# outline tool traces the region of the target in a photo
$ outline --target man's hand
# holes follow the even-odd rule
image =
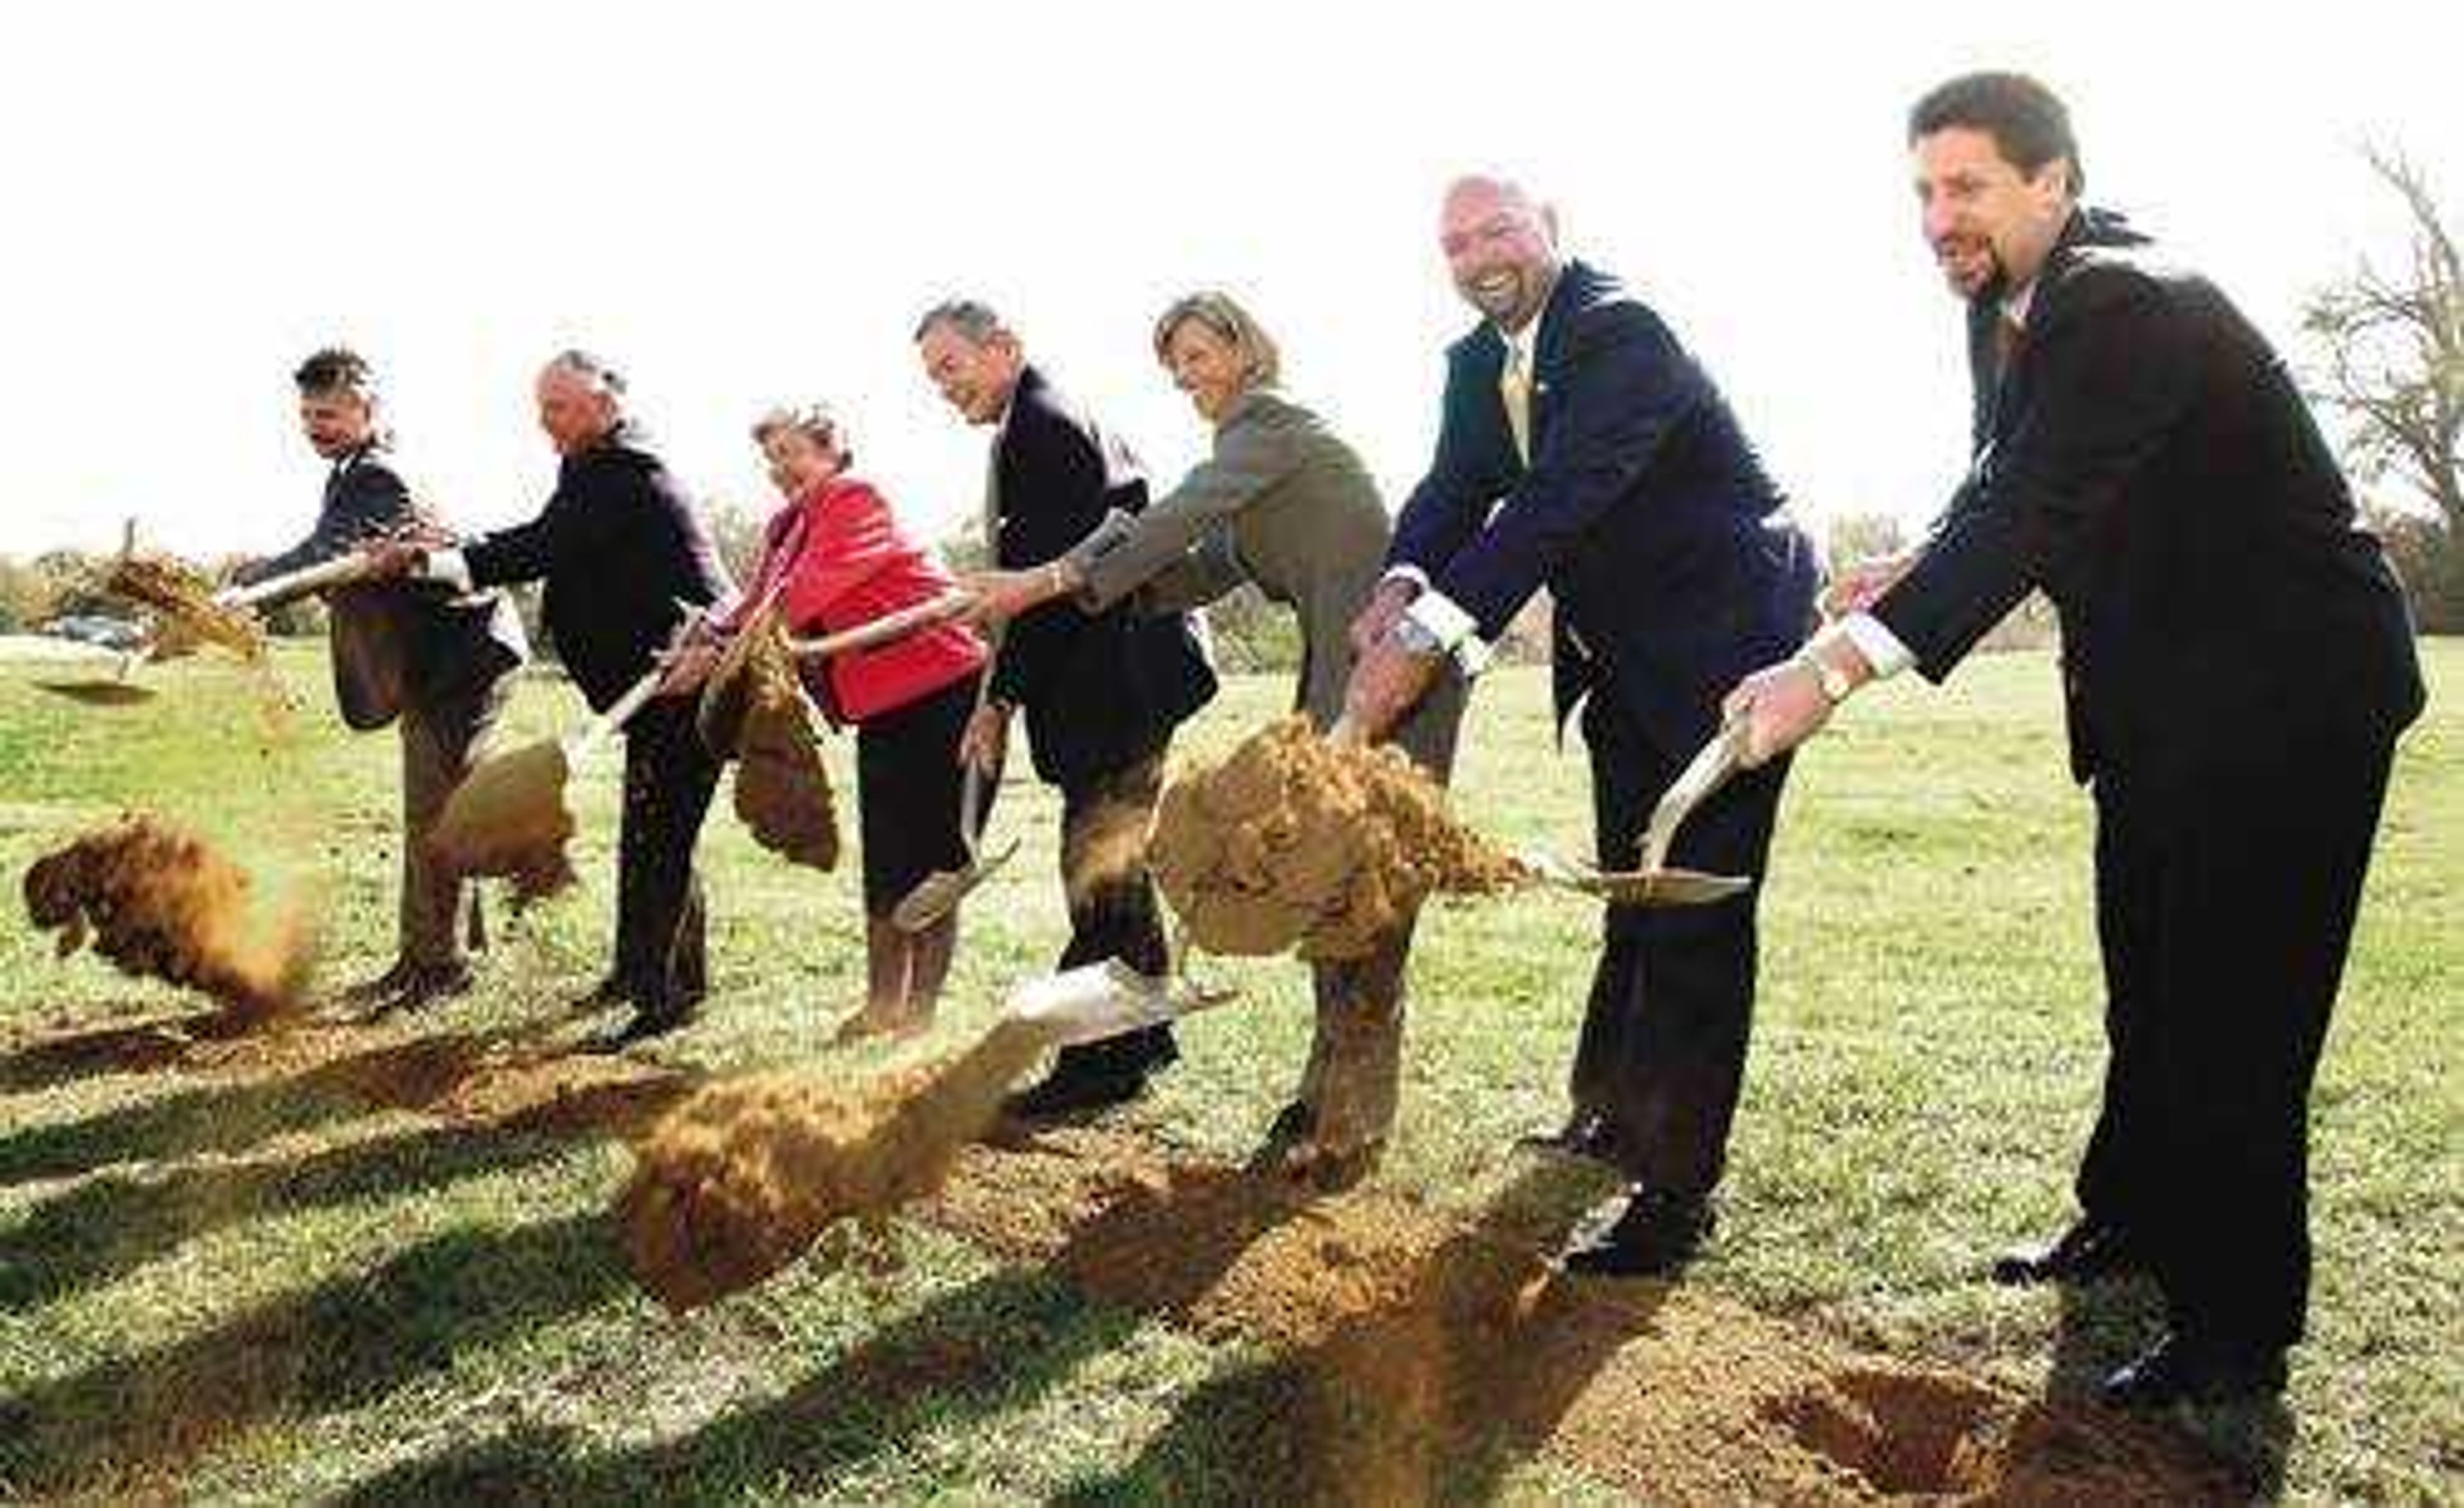
[[[1425,694],[1442,667],[1443,655],[1408,651],[1391,632],[1376,640],[1355,664],[1346,689],[1343,717],[1366,743],[1377,743]]]
[[[1055,569],[1050,566],[1010,570],[989,569],[969,573],[962,578],[961,585],[975,599],[966,615],[969,621],[991,629],[1043,604],[1058,594]]]
[[[375,540],[362,546],[361,553],[367,566],[369,580],[398,579],[415,574],[424,565],[429,548],[407,539],[387,537]]]
[[[1751,769],[1792,750],[1817,733],[1829,721],[1834,707],[1815,669],[1799,657],[1792,657],[1747,676],[1723,701],[1724,716],[1747,719],[1747,740],[1740,763]]]
[[[666,672],[656,694],[663,698],[693,694],[704,684],[721,657],[722,649],[715,641],[706,638],[689,638],[677,648],[663,654]]]
[[[1010,707],[996,699],[989,699],[973,713],[959,740],[958,754],[961,763],[972,764],[988,777],[998,774],[1004,761]]]
[[[1355,655],[1365,659],[1379,643],[1386,639],[1394,625],[1422,589],[1418,584],[1406,578],[1397,578],[1381,583],[1349,628],[1350,641]]]
[[[1893,555],[1872,558],[1850,565],[1823,589],[1817,604],[1824,620],[1835,620],[1868,610],[1906,573],[1918,557],[1913,550]]]

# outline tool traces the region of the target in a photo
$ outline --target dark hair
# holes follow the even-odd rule
[[[1927,92],[1911,110],[1906,132],[1910,144],[1947,128],[1963,127],[1990,133],[2003,158],[2032,177],[2057,158],[2068,161],[2070,190],[2075,196],[2084,189],[2084,170],[2066,107],[2052,90],[2032,77],[2013,72],[1979,72],[1953,78]]]
[[[365,358],[350,348],[337,345],[319,349],[303,360],[294,372],[294,382],[301,394],[310,396],[344,390],[373,400],[377,386],[374,369]]]

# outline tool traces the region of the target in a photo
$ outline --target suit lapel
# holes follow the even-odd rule
[[[1542,311],[1533,356],[1533,387],[1530,401],[1530,447],[1533,457],[1539,455],[1564,377],[1576,311],[1589,302],[1601,277],[1578,259],[1568,260]]]

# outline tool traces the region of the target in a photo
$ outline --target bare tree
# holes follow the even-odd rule
[[[2442,618],[2464,616],[2464,480],[2458,480],[2458,436],[2464,425],[2464,268],[2425,170],[2399,154],[2370,148],[2365,153],[2370,168],[2402,198],[2412,221],[2405,274],[2389,277],[2365,257],[2353,275],[2316,292],[2304,310],[2303,326],[2320,349],[2312,398],[2350,421],[2346,456],[2359,474],[2371,480],[2391,479],[2434,503],[2444,538],[2435,582],[2412,581],[2416,598],[2432,597]]]

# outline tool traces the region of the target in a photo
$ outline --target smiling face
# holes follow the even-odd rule
[[[1554,218],[1516,186],[1481,178],[1466,178],[1454,185],[1446,195],[1441,220],[1441,245],[1459,294],[1473,307],[1507,334],[1520,330],[1537,317],[1551,291],[1563,264],[1555,244]]]
[[[302,394],[299,400],[299,417],[304,435],[320,457],[330,461],[339,460],[365,446],[374,432],[374,407],[366,396],[343,387]]]
[[[1189,396],[1201,418],[1220,423],[1250,385],[1251,364],[1238,346],[1221,337],[1198,318],[1187,318],[1174,327],[1164,344],[1164,364],[1171,372],[1175,386]]]
[[[561,364],[552,364],[540,372],[536,388],[539,423],[559,454],[569,456],[593,445],[613,429],[620,414],[616,398],[597,383]]]
[[[2032,175],[2006,158],[1991,132],[1966,126],[1951,126],[1919,137],[1913,148],[1914,188],[1920,204],[1923,233],[1951,290],[1970,299],[2025,286],[2036,277],[2072,210],[2071,171],[2067,159],[2053,158]]]
[[[771,481],[784,499],[792,501],[843,470],[844,456],[838,450],[823,443],[806,431],[787,424],[767,430],[759,440]]]
[[[948,321],[936,321],[917,339],[918,353],[926,374],[951,407],[973,425],[997,424],[1007,408],[1024,363],[1023,348],[1006,331],[997,331],[979,344]]]

